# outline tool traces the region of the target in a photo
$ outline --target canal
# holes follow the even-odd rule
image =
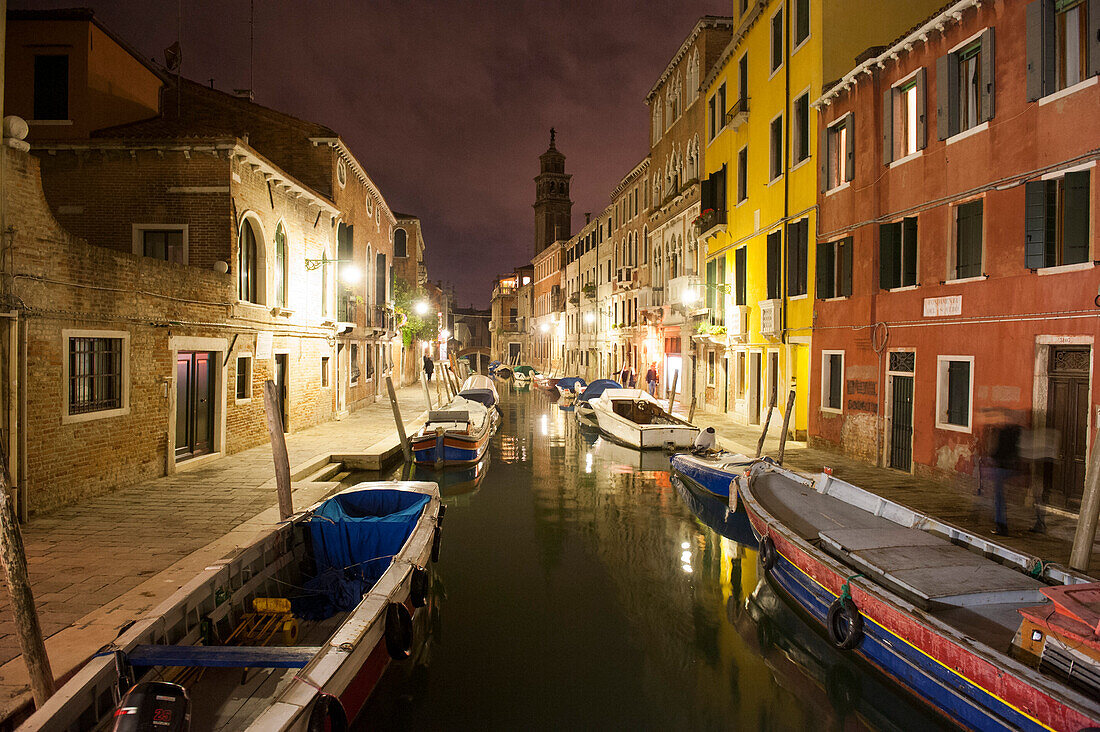
[[[485,464],[464,473],[416,474],[416,479],[439,480],[447,509],[432,612],[421,625],[426,641],[410,660],[392,664],[358,723],[357,728],[722,729],[766,730],[939,729],[938,723],[903,694],[838,652],[762,580],[755,550],[716,533],[706,522],[723,507],[687,493],[669,474],[667,457],[659,453],[642,454],[603,440],[541,392],[520,393],[501,388],[503,419]],[[378,477],[351,474],[346,483]],[[405,467],[383,477],[406,477]]]

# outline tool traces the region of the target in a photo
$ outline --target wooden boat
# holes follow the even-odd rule
[[[427,422],[410,440],[415,463],[440,468],[477,463],[486,452],[491,437],[500,419],[497,407],[498,396],[495,387],[489,378],[481,375],[472,375],[464,383],[458,395],[442,409],[429,411]]]
[[[574,405],[578,420],[585,421],[595,425],[597,421],[591,404],[592,400],[597,398],[608,389],[618,389],[622,386],[611,379],[598,379],[584,387],[575,400]]]
[[[533,382],[536,387],[543,390],[548,391],[557,396],[559,393],[557,389],[558,378],[551,375],[536,373],[533,377]]]
[[[442,511],[436,484],[424,482],[360,483],[275,526],[257,541],[210,565],[146,617],[140,618],[83,668],[23,724],[22,730],[99,729],[116,718],[177,712],[183,716],[189,696],[192,730],[245,729],[260,732],[337,728],[357,715],[392,658],[405,658],[411,654],[413,618],[428,610],[429,560],[438,557]],[[155,708],[139,709],[142,693],[150,688],[178,691],[179,708],[165,710],[167,696],[144,695]],[[219,644],[218,639],[242,639],[245,643]]]
[[[534,367],[527,365],[517,365],[512,370],[513,385],[517,387],[529,387],[532,383],[534,379],[539,373]]]
[[[513,376],[513,371],[511,367],[500,363],[491,373],[493,378],[502,381],[510,380]]]
[[[574,396],[578,395],[587,387],[587,383],[582,377],[565,377],[558,379],[555,386],[560,395],[564,396],[567,394]]]
[[[690,423],[667,412],[656,399],[643,390],[637,389],[608,388],[597,398],[589,401],[601,431],[613,439],[636,448],[645,449],[676,448],[683,449],[691,447],[699,429]]]
[[[756,542],[743,505],[737,500],[736,479],[756,461],[752,458],[738,454],[724,452],[709,456],[682,454],[673,455],[670,460],[673,484],[677,488],[685,502],[703,521],[720,534],[752,548],[756,548]]]
[[[810,478],[758,461],[747,478],[738,479],[739,493],[760,546],[762,564],[773,582],[827,631],[834,645],[860,657],[958,725],[983,730],[1078,730],[1100,726],[1100,662],[1072,646],[1048,641],[1037,660],[1019,649],[1044,639],[1042,630],[1028,625],[1028,617],[1052,617],[1065,612],[1052,597],[1064,588],[1079,588],[1091,580],[906,508],[825,474]],[[1095,597],[1100,584],[1091,585]]]

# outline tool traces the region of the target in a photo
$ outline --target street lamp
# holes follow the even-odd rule
[[[595,321],[595,314],[589,312],[584,315],[585,322],[590,324]]]
[[[415,303],[414,308],[416,314],[422,316],[426,314],[429,308],[428,302],[422,300]]]
[[[540,326],[540,331],[544,333],[548,332],[550,326],[546,323],[542,323]]]
[[[339,274],[341,280],[347,284],[357,284],[361,281],[362,275],[362,271],[356,267],[345,267],[340,269]]]

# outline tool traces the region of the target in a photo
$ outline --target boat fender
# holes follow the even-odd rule
[[[441,543],[441,535],[442,529],[440,525],[437,525],[434,532],[431,550],[431,558],[432,562],[437,562],[439,558]]]
[[[396,602],[392,602],[387,606],[384,638],[388,652],[392,659],[402,659],[407,658],[411,655],[413,640],[412,614],[404,604]]]
[[[442,525],[447,508],[447,506],[443,504],[440,504],[439,509],[436,520],[437,525],[441,526]]]
[[[765,571],[770,571],[775,565],[777,554],[774,544],[770,536],[765,536],[760,543],[760,556],[763,567]]]
[[[863,637],[863,618],[853,600],[843,595],[835,600],[829,608],[827,618],[827,627],[830,638],[836,647],[841,650],[852,650],[858,646]]]
[[[116,672],[117,680],[115,688],[116,704],[120,702],[130,689],[135,683],[135,677],[133,668],[126,653],[120,650],[115,650],[113,654]]]
[[[729,513],[731,514],[736,513],[739,507],[739,501],[740,501],[738,480],[735,478],[730,481],[728,492],[729,496],[728,503]]]
[[[410,580],[410,600],[414,607],[422,607],[427,604],[430,585],[430,580],[428,570],[422,567],[415,567],[412,572]]]
[[[338,698],[330,694],[322,692],[314,704],[308,722],[308,732],[345,732],[349,729],[346,711]]]

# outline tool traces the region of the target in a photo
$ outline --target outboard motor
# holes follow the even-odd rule
[[[125,695],[115,713],[114,732],[187,732],[190,728],[190,701],[186,689],[178,684],[159,681],[146,681],[134,685]]]
[[[716,435],[713,427],[708,427],[699,433],[694,441],[692,452],[696,454],[700,454],[710,452],[716,449]]]

